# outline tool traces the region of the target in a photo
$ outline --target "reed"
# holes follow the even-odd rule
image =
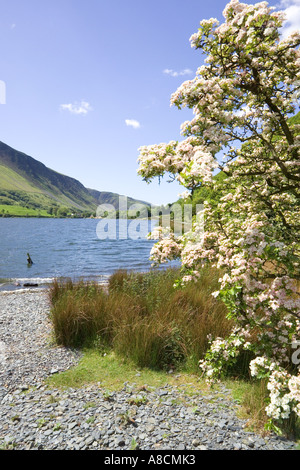
[[[214,298],[211,294],[217,287],[219,274],[214,268],[208,268],[203,271],[198,282],[179,289],[173,287],[180,274],[177,269],[169,269],[144,273],[134,273],[121,270],[112,275],[109,280],[108,289],[94,284],[68,281],[62,282],[55,281],[50,289],[49,294],[52,305],[51,318],[57,343],[65,346],[81,348],[93,345],[99,347],[111,348],[118,354],[133,361],[137,366],[166,370],[187,367],[192,371],[198,371],[198,362],[204,356],[208,342],[207,338],[208,334],[225,337],[229,333],[232,325],[226,317],[226,308],[223,303]]]

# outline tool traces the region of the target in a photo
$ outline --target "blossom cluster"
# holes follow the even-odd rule
[[[210,338],[209,342],[210,346],[204,359],[200,360],[199,366],[206,377],[208,383],[213,383],[219,380],[229,367],[235,362],[237,358],[243,350],[251,350],[252,346],[250,339],[249,331],[246,329],[235,327],[230,335],[227,339],[219,338]]]
[[[157,230],[153,231],[149,236],[150,239],[155,239],[157,236],[160,240],[155,244],[154,244],[150,252],[150,260],[152,260],[154,265],[165,263],[171,260],[174,260],[180,257],[180,244],[172,232],[168,235],[170,236],[163,235],[163,231],[161,227],[158,227]]]
[[[268,383],[267,387],[270,392],[270,402],[266,408],[266,413],[277,421],[279,422],[290,418],[291,414],[294,413],[300,417],[300,376],[292,375],[282,368],[278,363],[272,362],[266,357],[259,357],[250,362],[250,368],[252,376],[268,377]]]
[[[218,164],[211,153],[203,145],[196,145],[194,139],[189,138],[179,143],[172,141],[167,144],[162,143],[158,145],[143,146],[138,149],[140,153],[138,158],[139,166],[138,172],[145,180],[150,181],[155,177],[161,176],[165,173],[169,173],[175,175],[180,184],[188,188],[192,188],[199,183],[199,179],[204,182],[208,182],[212,180],[213,169],[218,168]]]

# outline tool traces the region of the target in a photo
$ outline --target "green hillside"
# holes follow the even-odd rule
[[[0,184],[2,189],[7,190],[14,190],[14,189],[32,192],[36,189],[28,180],[20,175],[10,168],[0,164]]]
[[[102,192],[86,188],[77,180],[48,168],[41,162],[0,142],[0,215],[14,216],[88,216],[95,213],[98,205],[106,203],[114,204],[118,211],[118,193]],[[141,202],[128,197],[128,203]]]

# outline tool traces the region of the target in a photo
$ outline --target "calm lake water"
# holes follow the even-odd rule
[[[155,221],[144,221],[142,228],[137,226],[137,221],[127,220],[122,220],[120,225],[118,220],[107,221],[111,225],[104,227],[104,219],[75,219],[0,218],[0,290],[5,290],[23,287],[26,282],[42,285],[49,283],[55,278],[67,277],[75,280],[79,278],[96,280],[104,283],[112,273],[119,269],[146,271],[152,268],[149,258],[151,248],[155,242],[145,239],[145,234],[151,231]],[[27,252],[29,252],[33,262],[32,266],[27,265]]]

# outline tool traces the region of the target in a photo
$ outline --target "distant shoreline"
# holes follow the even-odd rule
[[[69,278],[63,277],[51,278],[30,278],[26,279],[22,278],[18,279],[12,279],[0,278],[0,293],[21,292],[35,291],[33,292],[41,291],[45,291],[53,283],[55,279],[60,279],[63,281]],[[94,277],[89,280],[96,281],[100,285],[107,286],[110,275],[99,275],[98,277]],[[88,278],[83,276],[81,278],[80,276],[75,278],[79,281],[81,279],[88,283]]]

